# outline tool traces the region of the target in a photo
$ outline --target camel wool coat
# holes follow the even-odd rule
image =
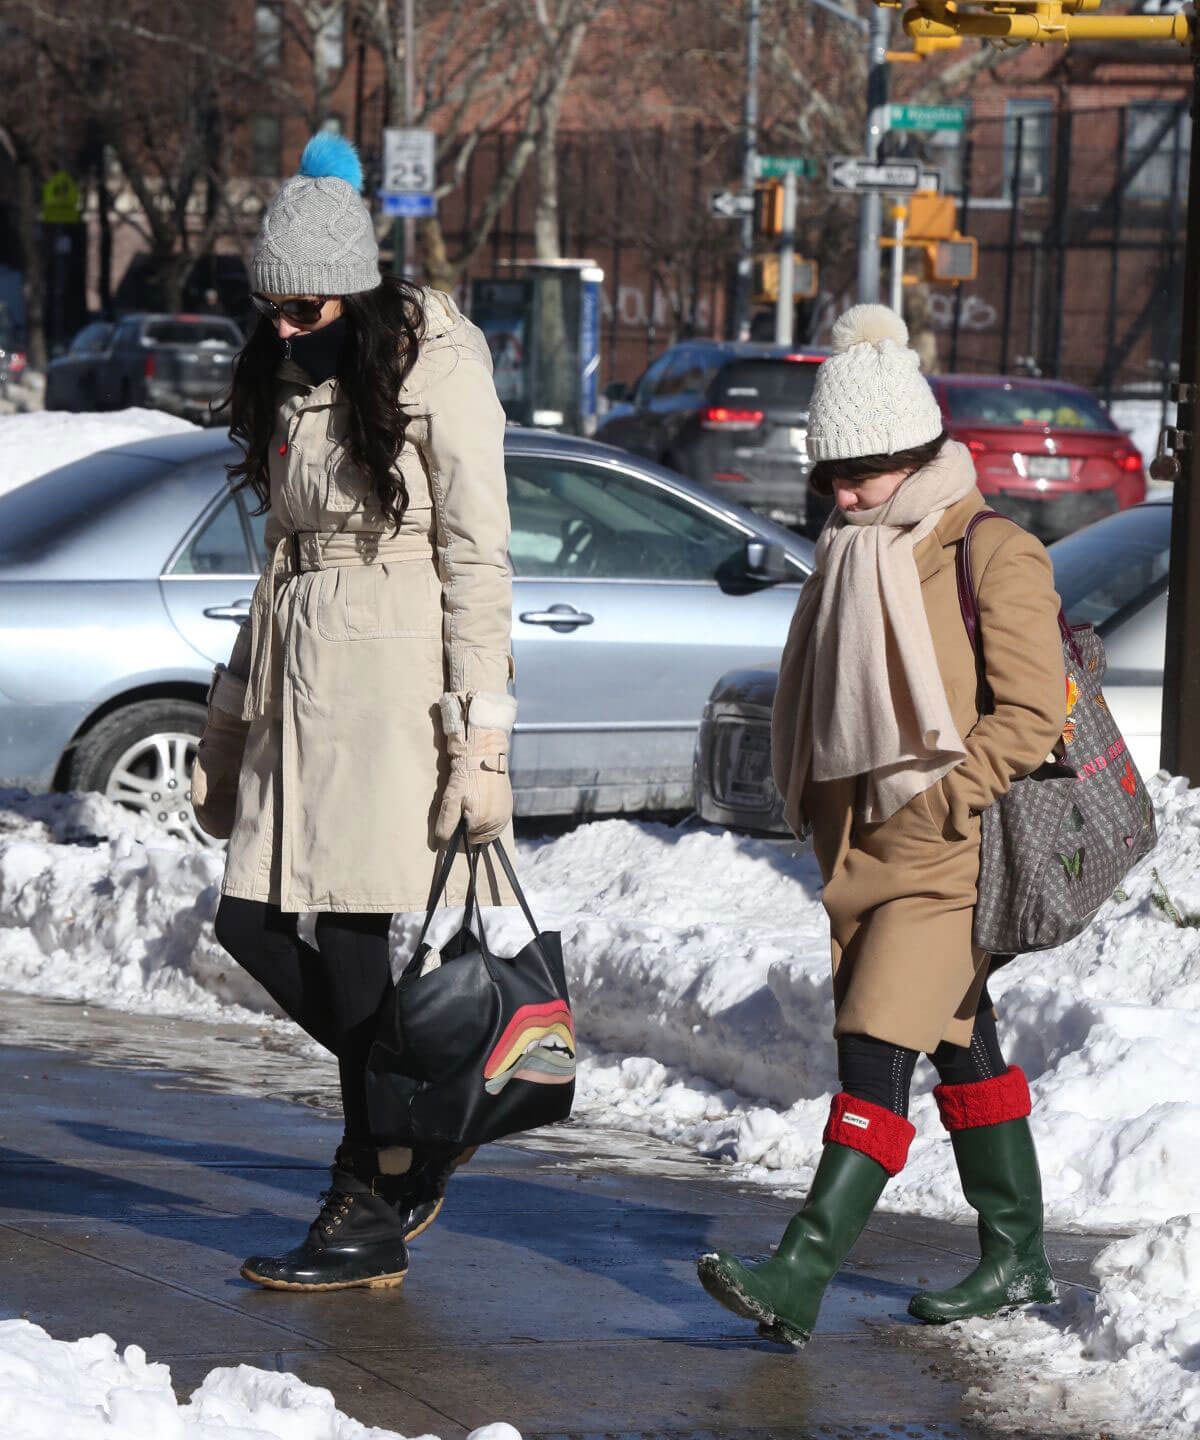
[[[503,452],[505,417],[494,390],[487,341],[446,295],[428,289],[423,292],[426,333],[400,399],[411,418],[396,466],[407,486],[408,504],[397,536],[372,497],[368,477],[351,461],[346,444],[348,407],[334,377],[317,385],[293,362],[285,359],[277,372],[278,411],[270,452],[269,558],[229,662],[230,677],[246,681],[243,717],[249,721],[222,893],[277,904],[286,912],[331,911],[392,912],[425,909],[439,849],[432,831],[448,767],[439,703],[445,693],[473,696],[470,719],[482,728],[486,712],[511,724],[511,574],[507,555],[509,522]],[[508,886],[490,868],[483,903],[509,903]],[[444,903],[463,903],[465,865],[460,859]]]
[[[1043,762],[1060,737],[1066,718],[1065,670],[1057,618],[1059,605],[1048,555],[1040,541],[1010,522],[988,521],[972,537],[971,554],[993,711],[981,716],[977,662],[961,616],[955,577],[956,552],[970,518],[986,506],[977,489],[948,509],[914,553],[937,662],[967,758],[881,824],[864,825],[856,815],[857,778],[804,784],[788,767],[800,668],[784,654],[774,720],[775,778],[790,818],[806,815],[825,885],[823,901],[830,920],[837,1034],[862,1034],[927,1053],[943,1041],[967,1047],[991,958],[971,946],[979,868],[980,812]]]

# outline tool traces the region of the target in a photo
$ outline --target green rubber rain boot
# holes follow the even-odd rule
[[[918,1292],[909,1303],[909,1313],[925,1323],[940,1324],[996,1313],[1034,1303],[1051,1303],[1058,1297],[1044,1249],[1042,1199],[1039,1167],[1029,1123],[1030,1099],[1026,1077],[1015,1065],[1004,1076],[972,1084],[936,1087],[935,1092],[944,1125],[949,1129],[965,1198],[977,1212],[981,1259],[975,1270],[956,1286],[941,1292]]]
[[[802,1347],[810,1338],[826,1288],[864,1228],[890,1176],[903,1168],[914,1132],[910,1122],[890,1110],[842,1093],[835,1095],[824,1137],[825,1147],[803,1210],[792,1219],[772,1258],[760,1264],[745,1264],[726,1252],[704,1255],[698,1262],[698,1275],[706,1291],[734,1314],[758,1322],[759,1334],[778,1343]]]

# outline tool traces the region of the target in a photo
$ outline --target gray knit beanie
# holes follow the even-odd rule
[[[908,329],[902,318],[887,306],[866,303],[849,309],[832,326],[833,353],[819,365],[809,409],[807,450],[814,462],[893,454],[933,441],[945,428],[940,408],[921,370],[918,354],[908,347]]]
[[[340,296],[375,289],[381,282],[376,239],[371,214],[362,196],[362,168],[352,143],[338,135],[323,131],[310,140],[301,157],[299,173],[285,183],[264,214],[251,265],[251,281],[254,292],[281,295],[311,295]]]

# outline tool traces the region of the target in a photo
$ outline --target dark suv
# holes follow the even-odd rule
[[[808,519],[807,417],[817,366],[828,352],[817,348],[713,341],[686,341],[670,348],[652,363],[630,392],[621,384],[609,386],[606,394],[614,404],[595,437],[665,464],[723,497],[801,529]]]

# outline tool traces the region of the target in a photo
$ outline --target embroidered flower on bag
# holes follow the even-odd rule
[[[1095,704],[1107,712],[1107,703],[1102,693],[1098,692],[1093,698]]]
[[[1124,771],[1120,779],[1121,786],[1132,798],[1136,793],[1137,787],[1137,783],[1133,768],[1132,761],[1127,761]]]
[[[1068,673],[1066,677],[1066,712],[1068,716],[1072,713],[1078,700],[1079,692],[1077,683],[1072,676]]]
[[[1069,880],[1080,879],[1084,855],[1084,849],[1081,847],[1071,854],[1059,853],[1058,857]]]

